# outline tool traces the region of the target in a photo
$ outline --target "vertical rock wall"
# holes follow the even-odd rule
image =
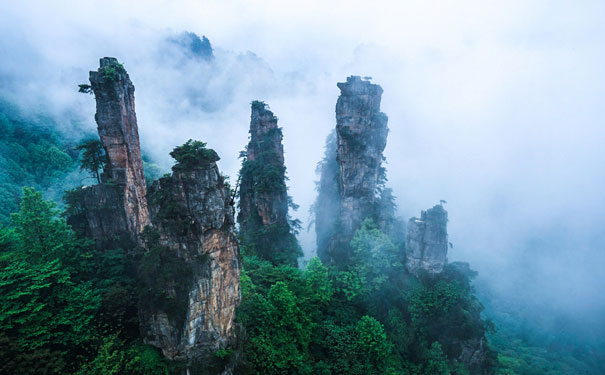
[[[150,217],[159,235],[159,244],[170,257],[178,257],[185,268],[169,285],[174,285],[173,295],[179,299],[186,299],[181,311],[166,311],[161,308],[146,306],[143,300],[140,316],[143,335],[146,342],[161,349],[168,358],[188,361],[195,364],[188,370],[190,374],[201,373],[204,361],[215,360],[214,354],[217,350],[236,345],[238,327],[235,323],[235,309],[239,304],[241,298],[239,282],[241,268],[239,250],[230,201],[230,191],[213,160],[187,170],[174,169],[172,176],[162,178],[151,186],[149,192]],[[226,369],[224,373],[230,373],[231,369]],[[179,288],[184,292],[179,295]]]
[[[408,223],[407,227],[406,244],[406,266],[409,272],[416,275],[421,270],[434,274],[442,271],[447,261],[448,239],[447,230],[448,214],[442,205],[437,205],[432,208],[422,212],[420,218],[411,218]]]
[[[253,102],[251,111],[250,134],[250,140],[247,147],[247,162],[251,164],[257,161],[268,164],[274,167],[276,184],[262,188],[255,186],[255,178],[260,171],[256,170],[248,174],[244,174],[241,181],[240,210],[238,221],[242,227],[242,231],[246,231],[249,218],[255,215],[259,216],[263,225],[268,225],[286,222],[288,210],[286,185],[282,182],[285,178],[284,155],[282,141],[282,134],[277,124],[277,117],[260,102]]]
[[[97,240],[97,245],[128,241],[135,244],[139,243],[138,235],[149,222],[146,198],[146,189],[139,140],[134,101],[134,87],[125,69],[115,58],[105,57],[100,60],[99,70],[90,72],[90,82],[96,101],[96,112],[95,117],[101,142],[107,154],[107,163],[101,176],[102,184],[85,188],[82,192],[87,224],[87,235]]]
[[[91,86],[95,96],[97,109],[95,117],[98,127],[99,136],[107,154],[108,162],[102,176],[103,182],[110,182],[120,187],[124,191],[125,207],[129,230],[135,233],[140,233],[145,225],[150,224],[146,204],[146,191],[140,147],[134,97],[134,86],[122,65],[118,63],[117,59],[105,57],[100,60],[100,69],[90,72],[90,78]]]
[[[240,226],[240,236],[243,244],[252,254],[276,264],[285,264],[296,265],[298,256],[302,254],[288,216],[289,202],[287,191],[282,138],[282,132],[277,123],[277,117],[266,107],[265,103],[254,101],[251,107],[250,140],[247,146],[246,158],[243,162],[240,174],[239,207],[238,222]]]
[[[336,160],[338,164],[338,177],[339,207],[333,234],[329,241],[322,239],[322,243],[318,243],[318,252],[324,262],[335,263],[348,260],[350,254],[349,243],[364,219],[375,215],[383,154],[388,133],[387,116],[379,110],[383,91],[381,87],[357,76],[350,76],[346,82],[337,84],[341,92],[336,105]],[[322,206],[317,206],[316,217],[326,217]],[[331,179],[333,172],[326,170],[325,177]],[[322,170],[322,181],[325,176]]]

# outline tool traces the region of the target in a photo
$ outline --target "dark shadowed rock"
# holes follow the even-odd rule
[[[255,214],[259,216],[263,225],[270,225],[279,222],[284,223],[287,219],[288,208],[287,203],[287,191],[284,183],[285,173],[282,139],[282,134],[277,124],[277,117],[260,102],[253,102],[251,111],[250,134],[250,140],[247,147],[247,163],[251,164],[261,159],[272,167],[276,175],[275,181],[266,181],[266,186],[255,186],[254,174],[244,174],[241,181],[240,210],[238,218],[242,231],[246,231],[246,226],[250,217]]]
[[[286,263],[296,266],[297,256],[302,255],[288,216],[288,211],[290,204],[287,191],[281,128],[277,124],[277,118],[267,107],[264,102],[254,101],[251,107],[250,138],[240,173],[239,208],[238,221],[243,245],[247,246],[255,255],[278,264]]]

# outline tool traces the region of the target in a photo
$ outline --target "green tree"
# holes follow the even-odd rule
[[[96,139],[92,139],[84,142],[75,148],[82,153],[80,161],[80,171],[85,170],[90,172],[96,178],[98,183],[101,183],[99,171],[102,171],[107,162],[107,157],[103,146],[100,140]]]
[[[47,373],[59,373],[76,364],[81,357],[87,353],[96,338],[96,331],[92,323],[99,304],[99,297],[89,282],[73,276],[76,272],[78,254],[74,253],[73,235],[54,207],[53,203],[43,201],[40,193],[25,187],[19,213],[13,214],[13,227],[1,230],[0,277],[0,332],[10,341],[12,349],[22,354],[24,364],[38,357],[39,366]],[[22,373],[21,364],[10,362],[3,366],[17,366],[4,373]],[[65,266],[64,261],[71,258],[71,266]]]
[[[391,343],[387,340],[387,336],[384,330],[384,326],[374,318],[366,315],[359,320],[355,328],[355,332],[357,337],[357,345],[359,352],[361,362],[364,363],[368,373],[383,374],[386,372],[389,358],[391,354],[392,348]]]
[[[422,372],[426,375],[451,375],[447,364],[447,359],[442,350],[442,348],[439,342],[433,342],[430,348],[425,353],[425,364]]]
[[[175,171],[189,170],[205,166],[216,161],[220,160],[220,158],[214,150],[206,148],[206,143],[190,139],[184,144],[174,148],[172,152],[170,152],[170,156],[174,158],[177,162],[173,167],[174,172]]]

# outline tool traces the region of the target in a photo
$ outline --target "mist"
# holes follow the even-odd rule
[[[51,115],[63,128],[64,135],[78,139],[94,132],[94,98],[77,92],[77,85],[88,81],[88,70],[96,70],[100,56],[115,56],[123,63],[136,87],[136,106],[143,153],[166,170],[172,165],[167,152],[190,138],[202,140],[221,155],[220,169],[235,181],[240,164],[237,156],[247,142],[251,100],[265,100],[277,116],[283,131],[291,197],[302,207],[292,215],[307,223],[309,208],[315,198],[315,164],[322,158],[325,138],[335,126],[334,108],[339,92],[336,85],[350,75],[369,76],[384,89],[382,111],[388,115],[390,131],[386,151],[389,185],[395,192],[400,216],[406,220],[444,199],[449,212],[450,260],[468,261],[479,273],[476,283],[479,291],[523,307],[527,319],[538,320],[538,316],[570,319],[578,333],[604,333],[605,300],[601,294],[605,284],[604,264],[605,188],[604,114],[602,109],[605,96],[605,28],[602,24],[604,2],[512,1],[489,4],[481,1],[397,2],[305,2],[294,7],[283,2],[184,2],[154,1],[134,5],[116,1],[60,2],[30,1],[28,6],[5,2],[0,7],[0,97],[20,106],[28,115]],[[215,53],[212,61],[197,60],[172,41],[186,30],[209,38]],[[314,229],[299,236],[307,258],[315,253]]]

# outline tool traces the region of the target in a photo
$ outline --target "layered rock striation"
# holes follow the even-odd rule
[[[149,222],[146,198],[146,189],[139,140],[137,120],[135,110],[134,87],[125,69],[114,57],[101,58],[99,70],[90,72],[91,89],[94,93],[96,102],[96,111],[95,118],[101,142],[106,153],[107,162],[101,175],[101,184],[84,188],[82,192],[84,210],[87,223],[87,235],[95,239],[100,247],[110,242],[125,241],[139,244],[138,235]]]
[[[174,150],[171,154],[177,161],[172,174],[154,182],[147,195],[134,102],[134,87],[125,69],[115,58],[102,58],[99,70],[90,73],[91,88],[96,98],[97,111],[95,117],[101,142],[107,157],[100,184],[79,189],[71,211],[76,213],[70,220],[82,221],[85,225],[76,225],[86,235],[95,239],[99,248],[114,249],[119,246],[137,259],[139,303],[138,310],[141,333],[144,341],[159,348],[165,356],[173,360],[183,361],[187,374],[231,374],[241,358],[241,350],[235,350],[234,355],[227,359],[219,359],[214,355],[219,349],[240,348],[239,327],[235,322],[235,310],[241,299],[239,280],[241,264],[233,214],[231,191],[217,167],[218,155],[200,142],[190,141]]]
[[[282,142],[282,132],[277,123],[277,117],[267,107],[264,102],[254,101],[251,107],[250,140],[246,148],[246,153],[240,173],[239,206],[238,222],[243,245],[253,254],[277,264],[287,264],[296,265],[296,259],[301,253],[288,214],[289,206],[292,206],[287,193],[286,178],[286,168],[284,164],[284,152]]]
[[[241,267],[239,250],[231,204],[230,189],[221,175],[215,162],[219,157],[211,150],[206,150],[206,156],[199,159],[196,163],[185,166],[181,163],[176,164],[171,175],[153,183],[149,190],[149,207],[156,238],[148,241],[157,241],[147,247],[159,247],[164,255],[173,258],[166,261],[168,269],[172,266],[177,269],[176,273],[155,276],[165,281],[158,287],[167,290],[168,296],[181,303],[172,306],[168,304],[163,306],[141,300],[141,326],[145,342],[160,348],[167,358],[186,360],[190,365],[189,374],[199,373],[199,362],[215,360],[214,354],[217,350],[236,346],[238,327],[235,323],[235,310],[241,299],[239,282]],[[226,373],[233,371],[227,366]]]
[[[406,243],[406,266],[409,272],[413,274],[417,274],[421,271],[425,271],[431,274],[441,273],[447,261],[447,253],[449,244],[447,230],[448,214],[442,205],[437,205],[432,208],[421,212],[420,218],[413,217],[409,221],[407,226]]]
[[[380,193],[380,185],[384,180],[382,164],[384,150],[388,133],[387,116],[379,110],[383,91],[381,87],[357,76],[349,76],[346,82],[337,84],[341,92],[336,105],[336,133],[335,156],[338,169],[335,169],[333,160],[326,160],[321,172],[320,196],[316,205],[316,219],[325,224],[326,219],[335,211],[337,212],[331,233],[318,233],[318,253],[324,262],[333,263],[346,262],[350,255],[349,242],[365,218],[376,216]],[[330,195],[335,195],[326,185],[335,180],[337,181],[338,197],[337,210],[331,205],[323,205],[320,201],[328,201]],[[333,158],[335,153],[331,149],[327,149],[326,157]],[[327,193],[322,196],[323,190]],[[327,188],[322,190],[322,185]]]

